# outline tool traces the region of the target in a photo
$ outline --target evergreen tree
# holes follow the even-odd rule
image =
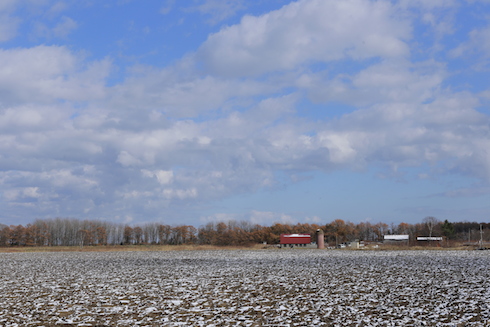
[[[453,224],[451,223],[446,219],[441,226],[443,234],[448,238],[452,238],[453,237],[455,233],[455,229]]]

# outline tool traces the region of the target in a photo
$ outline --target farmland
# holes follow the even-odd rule
[[[376,251],[296,250],[244,250],[104,252],[14,253],[0,253],[0,325],[5,326],[490,326],[490,256],[488,251]]]

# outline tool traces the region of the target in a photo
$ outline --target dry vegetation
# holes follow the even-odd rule
[[[416,240],[416,236],[431,235],[444,235],[444,246],[451,247],[453,242],[476,242],[481,237],[485,240],[490,240],[490,223],[485,223],[467,222],[451,223],[447,221],[441,222],[432,217],[426,217],[426,223],[416,224],[410,224],[402,223],[390,226],[384,223],[373,224],[366,222],[355,224],[338,219],[326,224],[316,224],[300,223],[293,225],[276,223],[271,226],[263,226],[244,221],[240,222],[233,221],[207,224],[198,228],[188,225],[172,226],[156,223],[150,223],[140,226],[132,226],[108,222],[59,218],[39,220],[25,226],[21,225],[14,225],[8,226],[0,224],[0,247],[35,246],[81,246],[132,245],[193,245],[244,246],[263,243],[272,244],[279,243],[280,235],[294,233],[315,235],[318,229],[324,230],[325,243],[332,245],[343,243],[357,239],[366,242],[381,242],[386,234],[404,234],[409,236],[411,246],[420,244]]]
[[[36,253],[0,253],[0,325],[9,327],[18,326],[487,326],[490,319],[490,257],[486,251],[327,251],[299,249],[260,250],[147,251]]]
[[[278,249],[277,245],[272,245],[255,244],[247,246],[223,246],[209,245],[187,244],[179,245],[117,245],[79,246],[42,246],[34,247],[22,246],[0,247],[0,253],[30,253],[53,252],[108,252],[159,251],[195,251],[218,250],[240,250],[244,251],[251,250],[269,250]],[[429,251],[469,251],[474,250],[477,246],[465,246],[460,243],[455,243],[450,247],[426,246],[406,246],[381,244],[377,247],[368,247],[357,249],[350,248],[338,249],[338,251]]]
[[[51,252],[123,252],[130,251],[128,252],[139,251],[193,251],[216,250],[252,250],[263,249],[264,245],[238,246],[223,246],[205,245],[183,244],[181,245],[116,245],[86,246],[82,247],[78,246],[51,246],[29,247],[24,246],[10,247],[0,247],[0,253],[28,253]]]

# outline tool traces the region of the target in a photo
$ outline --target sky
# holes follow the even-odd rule
[[[267,225],[278,223],[327,223],[336,219],[354,222],[418,223],[428,215],[442,220],[490,222],[490,1],[479,0],[376,0],[254,0],[1,0],[0,5],[0,224],[28,224],[37,219],[63,217],[139,225],[151,222],[200,226],[212,222],[235,220]]]

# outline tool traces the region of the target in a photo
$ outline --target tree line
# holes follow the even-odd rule
[[[484,233],[484,240],[490,239],[490,223],[464,222],[442,222],[433,217],[425,217],[421,223],[411,224],[406,223],[394,224],[362,222],[356,224],[339,219],[326,224],[311,224],[307,223],[287,224],[276,223],[270,226],[263,226],[245,221],[211,222],[198,228],[190,225],[173,226],[157,223],[149,223],[139,226],[93,220],[82,220],[67,218],[41,219],[35,220],[32,224],[7,226],[0,224],[0,246],[86,246],[109,245],[138,245],[149,244],[170,245],[191,244],[214,245],[224,246],[226,245],[243,246],[261,243],[274,244],[279,243],[280,235],[293,233],[314,235],[318,229],[324,230],[326,244],[334,245],[354,240],[377,242],[382,241],[386,234],[404,234],[409,235],[412,242],[419,236],[444,236],[449,240],[461,242],[476,241],[480,239],[480,225]]]

